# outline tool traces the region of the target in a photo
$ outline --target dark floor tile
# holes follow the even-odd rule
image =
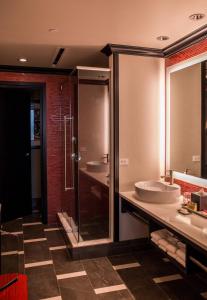
[[[63,232],[62,234],[61,230],[57,230],[53,231],[45,231],[45,235],[47,239],[48,243],[48,244],[50,247],[59,246],[65,245],[65,241],[63,236]]]
[[[43,241],[39,242],[35,242],[29,243],[24,244],[25,262],[26,263],[38,262],[39,261],[51,260],[51,256],[48,248],[47,241]]]
[[[26,216],[23,217],[23,223],[27,223],[40,222],[42,221],[41,217],[39,213],[33,213],[33,214]]]
[[[109,260],[113,266],[118,265],[133,263],[137,262],[137,259],[132,255],[134,254],[121,254],[119,255],[109,256],[108,258]]]
[[[1,235],[1,251],[4,252],[11,251],[15,251],[19,250],[20,246],[19,236],[13,235],[9,235],[5,234],[7,235]]]
[[[168,295],[170,299],[175,300],[199,300],[203,299],[199,294],[195,292],[191,286],[187,284],[187,282],[183,279],[179,280],[178,280],[161,283],[159,285],[160,288]]]
[[[92,284],[93,288],[99,288],[114,285],[122,284],[122,282],[120,278],[116,272],[112,267],[111,263],[109,262],[107,258],[103,257],[101,258],[94,259],[92,260],[88,260],[82,261],[85,269],[90,280]]]
[[[19,273],[19,255],[17,254],[13,254],[15,255],[10,255],[2,256],[1,259],[1,272],[2,274],[11,273]]]
[[[196,274],[193,274],[185,276],[185,281],[186,281],[188,285],[190,285],[195,292],[199,294],[203,292],[206,292],[207,290],[207,282],[205,282],[204,277],[205,276],[200,277],[200,275]],[[204,275],[203,273],[202,275]]]
[[[18,242],[18,249],[19,251],[23,251],[24,249],[24,239],[22,238],[24,238],[22,234],[21,234],[17,236]]]
[[[132,294],[136,300],[168,300],[170,299],[168,295],[157,286],[155,285],[151,285],[150,288],[145,287],[141,287],[136,289],[132,291]]]
[[[73,261],[69,254],[68,250],[64,249],[59,250],[51,251],[52,258],[53,260],[56,273],[57,274],[62,274],[81,271],[84,271],[82,263],[79,261]]]
[[[32,268],[26,269],[26,274],[28,277],[29,300],[36,300],[48,298],[53,297],[60,295],[54,270],[52,264],[47,266],[36,267]]]
[[[25,273],[24,262],[24,255],[20,254],[22,255],[19,255],[19,273],[24,274]]]
[[[44,224],[44,228],[59,228],[60,227],[58,223],[54,223],[50,224]]]
[[[146,273],[143,267],[138,267],[136,268],[130,268],[119,270],[117,271],[119,275],[130,291],[132,291],[140,287],[144,287],[149,288],[153,285],[153,282],[149,275]]]
[[[26,240],[27,239],[44,238],[45,236],[44,229],[44,225],[42,224],[38,225],[26,226],[23,226],[24,239]]]
[[[150,277],[155,278],[153,277],[158,277],[170,275],[177,273],[178,273],[178,269],[171,263],[167,263],[163,261],[163,257],[159,252],[152,250],[146,250],[148,251],[134,253],[135,256],[141,265],[149,275]]]
[[[17,232],[22,231],[22,219],[15,219],[17,220],[13,220],[2,224],[2,230],[3,230],[10,232]]]
[[[110,292],[102,294],[98,294],[97,297],[97,299],[102,300],[130,300],[134,299],[132,295],[131,296],[128,290],[122,290],[120,291]]]
[[[196,275],[198,278],[203,284],[203,285],[207,287],[207,272],[203,271],[199,271],[201,272],[197,272]]]
[[[61,292],[62,300],[93,300],[97,299],[97,298],[92,287],[90,282],[87,276],[82,276],[80,277],[70,278],[68,279],[58,280],[58,284]]]

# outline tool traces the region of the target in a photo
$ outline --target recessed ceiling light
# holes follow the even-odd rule
[[[200,13],[196,13],[189,16],[190,21],[191,20],[196,21],[203,19],[205,16],[205,14]]]
[[[167,36],[159,36],[158,35],[157,40],[161,41],[165,41],[169,39],[169,37]]]
[[[28,61],[28,59],[24,57],[22,57],[18,59],[18,61],[23,63]]]
[[[52,33],[58,32],[59,31],[55,28],[49,28],[48,31]]]

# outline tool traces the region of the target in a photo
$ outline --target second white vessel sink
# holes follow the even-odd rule
[[[177,185],[170,185],[167,183],[163,183],[159,181],[141,181],[136,183],[135,184],[135,190],[137,194],[139,199],[144,202],[154,203],[161,204],[173,203],[177,201],[178,201],[178,197],[180,196],[180,187]]]
[[[91,161],[86,163],[86,167],[87,171],[92,172],[107,172],[108,170],[108,165],[100,161]]]

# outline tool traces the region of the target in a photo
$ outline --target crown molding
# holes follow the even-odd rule
[[[134,46],[125,45],[113,44],[108,44],[100,51],[103,53],[108,56],[109,56],[114,53],[121,54],[135,55],[144,56],[151,56],[160,57],[164,57],[161,49],[144,47]]]
[[[181,38],[175,42],[162,49],[162,51],[165,57],[168,57],[177,53],[193,45],[207,38],[207,24],[203,26],[194,31],[193,31],[189,34]]]
[[[145,56],[164,57],[162,58],[168,57],[177,53],[207,38],[207,24],[205,24],[205,25],[199,28],[187,35],[181,38],[175,42],[162,49],[154,48],[141,47],[137,46],[133,46],[114,44],[108,44],[100,51],[103,53],[108,56],[109,56],[114,53],[121,54],[134,55]]]

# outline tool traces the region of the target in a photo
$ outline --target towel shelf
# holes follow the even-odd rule
[[[166,229],[170,232],[177,237],[177,239],[186,245],[186,255],[185,260],[186,266],[184,267],[172,257],[162,250],[155,244],[151,240],[149,235],[149,242],[158,249],[167,255],[168,258],[179,267],[180,270],[187,274],[192,273],[195,269],[195,265],[206,271],[207,267],[203,262],[205,262],[207,258],[207,251],[202,247],[181,233],[177,231],[167,224],[149,213],[141,208],[136,206],[125,199],[121,197],[121,213],[128,213],[132,215],[140,220],[149,226],[149,233],[150,233],[158,229]],[[197,260],[199,263],[196,264]]]

